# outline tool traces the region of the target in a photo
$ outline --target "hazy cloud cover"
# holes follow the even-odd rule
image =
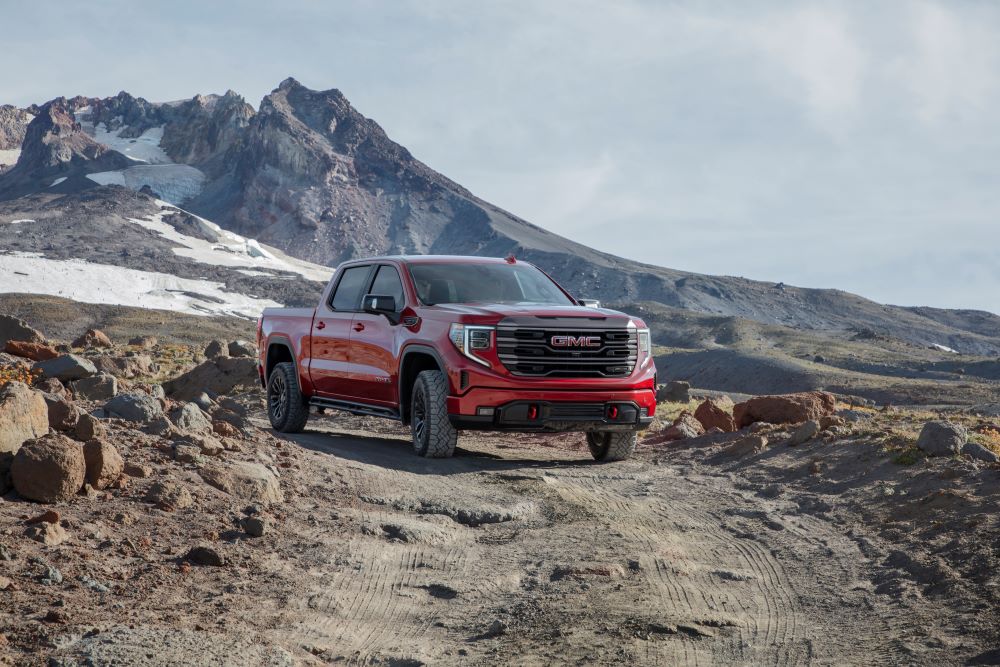
[[[81,3],[17,3],[4,8],[6,56],[0,70],[0,102],[27,104],[62,95],[112,95],[122,89],[158,102],[233,88],[254,104],[289,74],[313,88],[339,87],[362,113],[375,119],[420,159],[485,198],[537,224],[597,248],[645,262],[707,273],[737,275],[815,287],[837,287],[888,303],[988,309],[1000,313],[1000,5],[988,2],[680,2],[514,1],[483,3],[437,0],[406,2],[204,2],[138,3],[116,0]]]

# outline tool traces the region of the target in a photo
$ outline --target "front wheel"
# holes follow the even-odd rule
[[[309,407],[299,388],[296,367],[292,362],[281,362],[274,367],[268,379],[267,390],[267,397],[268,417],[273,428],[279,432],[288,433],[297,433],[303,431],[309,416]]]
[[[447,377],[442,371],[427,370],[419,373],[412,392],[411,415],[411,424],[414,450],[418,455],[430,458],[447,458],[453,455],[457,442],[457,432],[448,417],[447,408],[448,384]]]
[[[603,431],[605,432],[590,432],[586,434],[589,448],[594,460],[605,462],[626,460],[634,453],[637,443],[638,435],[636,431],[614,432]]]

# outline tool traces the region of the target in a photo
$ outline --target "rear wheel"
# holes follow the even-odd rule
[[[448,382],[444,373],[436,370],[427,370],[419,373],[413,389],[410,415],[414,450],[418,455],[431,458],[445,458],[453,455],[457,442],[457,432],[448,417],[447,408]]]
[[[268,417],[273,428],[279,432],[288,433],[297,433],[303,430],[308,420],[309,414],[309,407],[299,388],[296,367],[292,362],[281,362],[274,367],[268,379],[267,396]]]
[[[633,431],[619,432],[587,432],[587,441],[590,451],[595,460],[604,462],[625,460],[630,457],[635,450],[637,443],[637,432]]]

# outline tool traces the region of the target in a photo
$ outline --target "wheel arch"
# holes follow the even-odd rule
[[[265,387],[273,369],[278,363],[285,362],[290,362],[295,364],[295,355],[291,342],[287,337],[281,336],[273,336],[268,339],[268,345],[265,356],[265,361],[264,372],[262,380]]]
[[[426,345],[410,345],[404,350],[400,360],[398,388],[400,415],[403,424],[408,424],[410,420],[410,405],[413,387],[419,373],[425,370],[434,370],[445,371],[445,366],[440,356],[434,348]]]

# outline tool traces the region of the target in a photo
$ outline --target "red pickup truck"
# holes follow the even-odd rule
[[[423,457],[451,457],[459,430],[585,432],[591,454],[599,461],[624,460],[636,449],[637,431],[649,427],[655,412],[655,372],[648,329],[640,319],[576,299],[541,270],[520,260],[451,256],[391,256],[349,261],[337,268],[316,309],[266,309],[258,322],[259,370],[272,426],[281,433],[302,431],[313,407],[395,419],[411,426],[414,450]]]

